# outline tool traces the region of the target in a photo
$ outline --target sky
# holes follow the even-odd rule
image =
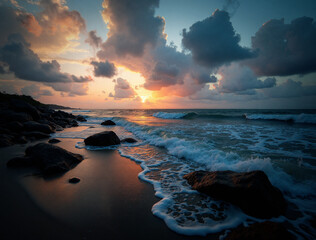
[[[287,108],[316,108],[316,0],[310,0],[162,0],[7,0],[0,0],[0,91],[10,93],[29,95],[41,102],[79,108],[116,109],[125,108],[215,108],[219,109],[228,108]]]

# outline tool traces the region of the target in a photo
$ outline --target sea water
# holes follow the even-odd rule
[[[301,239],[311,239],[315,237],[315,231],[309,222],[316,217],[316,110],[171,110],[86,110],[68,110],[74,114],[86,116],[87,121],[79,124],[88,127],[84,130],[75,132],[57,132],[54,137],[65,138],[79,138],[76,147],[92,150],[104,149],[104,147],[91,147],[84,145],[83,139],[95,133],[107,130],[114,130],[120,139],[131,137],[135,138],[138,142],[133,144],[127,143],[106,148],[117,149],[121,155],[140,164],[143,170],[139,175],[139,179],[153,184],[156,196],[162,199],[152,207],[153,214],[164,220],[169,228],[181,234],[206,236],[206,234],[220,232],[242,224],[247,225],[261,220],[246,215],[238,208],[226,202],[217,201],[192,189],[183,178],[185,174],[198,170],[216,171],[221,170],[231,170],[239,172],[257,170],[261,170],[265,172],[272,184],[280,189],[287,201],[296,205],[301,214],[297,217],[289,218],[282,216],[270,220],[278,222],[289,222],[291,226],[291,232]],[[109,119],[115,122],[116,126],[100,126],[101,122]]]

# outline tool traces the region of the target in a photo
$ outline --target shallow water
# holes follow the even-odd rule
[[[315,237],[315,233],[309,224],[309,220],[316,215],[316,198],[315,194],[316,168],[316,111],[308,110],[88,110],[76,110],[72,113],[87,116],[88,121],[79,124],[90,127],[71,132],[57,132],[54,137],[67,138],[79,138],[83,139],[95,133],[109,129],[115,131],[120,138],[133,137],[139,141],[135,144],[124,144],[110,148],[118,149],[120,154],[140,164],[144,171],[139,174],[139,178],[153,184],[156,194],[161,200],[152,209],[153,214],[163,219],[169,228],[179,233],[189,235],[204,235],[231,228],[242,223],[247,224],[259,220],[243,214],[241,210],[229,204],[218,201],[194,192],[182,177],[187,173],[196,170],[229,170],[240,171],[263,170],[268,176],[271,182],[282,191],[287,200],[297,205],[303,215],[299,219],[291,220],[283,216],[271,220],[280,222],[287,221],[292,225],[292,232],[299,237],[303,236],[308,239]],[[100,126],[101,121],[111,119],[118,125],[114,127]],[[75,147],[85,148],[83,141],[79,141]],[[102,148],[87,147],[91,150],[97,150]]]

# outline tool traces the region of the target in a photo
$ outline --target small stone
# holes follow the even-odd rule
[[[109,120],[107,120],[103,122],[102,121],[101,125],[116,125],[113,121]]]
[[[69,183],[75,184],[81,181],[80,180],[80,179],[76,177],[69,179]]]
[[[135,143],[138,141],[132,138],[126,138],[120,141],[122,142],[125,143],[123,142],[130,143]]]
[[[58,143],[62,141],[59,140],[54,138],[52,139],[51,139],[47,142],[54,144],[54,143]]]

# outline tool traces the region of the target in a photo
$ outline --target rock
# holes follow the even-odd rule
[[[294,235],[287,231],[285,227],[280,223],[270,222],[271,221],[267,221],[265,222],[259,223],[255,223],[251,225],[248,227],[241,226],[234,229],[229,233],[225,239],[226,240],[255,240],[253,239],[260,240],[278,240],[283,239],[292,240],[296,239]]]
[[[86,118],[81,115],[78,115],[76,118],[76,120],[82,122],[86,122],[87,121]]]
[[[70,183],[75,184],[81,181],[80,180],[80,179],[75,177],[73,178],[72,178],[68,180],[69,182]]]
[[[62,141],[59,140],[54,138],[52,139],[51,139],[47,142],[54,144],[54,143],[58,143]]]
[[[24,112],[32,116],[33,119],[36,120],[40,118],[40,113],[35,107],[28,103],[22,100],[18,99],[11,99],[10,102],[11,108],[18,112]]]
[[[69,124],[71,127],[75,127],[79,126],[77,121],[73,119],[70,119]]]
[[[10,110],[1,110],[0,113],[1,118],[5,119],[7,121],[5,122],[12,121],[24,122],[33,120],[33,119],[29,114],[22,112],[17,112]]]
[[[43,124],[32,121],[29,121],[24,123],[24,127],[25,131],[35,131],[50,134],[48,133],[52,133],[54,132],[51,127],[47,124]]]
[[[65,121],[60,119],[56,119],[58,120],[55,120],[55,124],[62,127],[63,128],[67,128],[68,127],[68,123]]]
[[[14,121],[10,122],[6,124],[7,128],[11,130],[12,131],[17,132],[21,132],[23,130],[24,126],[23,124],[17,121]]]
[[[259,218],[267,218],[276,217],[284,213],[287,205],[281,191],[272,185],[263,171],[256,171],[239,173],[231,171],[217,171],[213,172],[201,171],[195,171],[184,176],[184,177],[192,187],[192,188],[217,199],[227,201],[240,207],[246,214]]]
[[[120,144],[120,140],[116,134],[112,131],[103,131],[105,132],[98,133],[88,137],[84,141],[86,145],[97,146],[108,146],[113,145]]]
[[[20,136],[16,138],[15,141],[15,142],[20,144],[24,144],[28,142],[26,138],[24,137],[26,136]]]
[[[113,121],[109,120],[107,120],[103,122],[102,121],[101,125],[116,125]]]
[[[125,142],[130,143],[134,143],[138,141],[132,138],[126,138],[120,141],[124,143]]]
[[[20,134],[24,135],[27,139],[32,140],[36,140],[48,138],[50,137],[50,135],[45,133],[33,131],[34,132],[23,132]]]
[[[14,144],[14,136],[6,134],[0,134],[0,147],[5,147],[10,146]]]
[[[15,158],[11,159],[7,164],[9,167],[32,166],[40,168],[43,174],[46,175],[60,173],[68,171],[83,160],[83,158],[81,155],[72,153],[64,149],[50,144],[44,143],[40,143],[33,146],[27,148],[25,152],[25,157]]]
[[[8,127],[2,126],[0,128],[0,134],[8,134],[8,135],[12,132],[6,128]]]

